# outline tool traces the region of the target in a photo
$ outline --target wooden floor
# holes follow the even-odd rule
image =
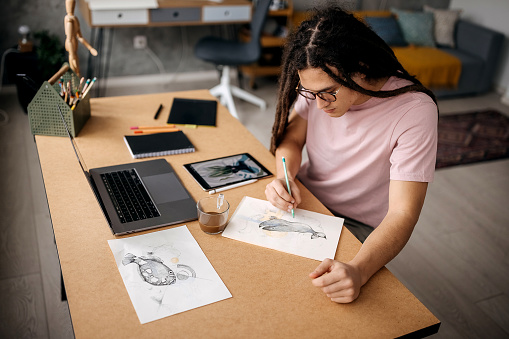
[[[430,186],[421,218],[410,241],[401,254],[387,266],[443,323],[435,338],[509,338],[509,159],[485,163],[438,170],[434,182]],[[9,121],[5,123],[0,115],[0,209],[0,299],[0,338],[74,338],[67,303],[61,301],[59,264],[35,145],[29,130],[28,118],[19,105],[14,90],[5,89],[0,95],[0,109],[8,113]],[[274,112],[276,84],[266,79],[255,93],[267,99],[269,108],[264,112],[247,103],[239,102],[237,106],[241,120],[262,143],[268,147]],[[499,96],[493,93],[481,97],[440,101],[441,114],[446,114],[484,108],[495,108],[509,115],[509,107],[502,105]],[[216,83],[200,81],[166,85],[157,87],[143,86],[143,93],[208,88]],[[137,85],[130,87],[108,88],[106,95],[141,94]]]

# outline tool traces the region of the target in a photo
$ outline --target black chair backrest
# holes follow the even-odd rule
[[[271,1],[272,0],[258,0],[257,5],[250,24],[251,28],[251,39],[245,46],[244,53],[249,56],[250,59],[248,63],[254,62],[258,60],[261,54],[261,45],[260,38]]]
[[[261,33],[266,19],[269,6],[270,6],[271,0],[258,0],[257,5],[250,24],[251,28],[251,39],[250,43],[259,44]]]

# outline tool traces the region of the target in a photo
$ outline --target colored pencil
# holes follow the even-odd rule
[[[96,77],[94,77],[87,88],[85,89],[87,90],[84,90],[82,97],[83,98],[87,95],[90,90],[95,82],[96,82]]]
[[[152,129],[164,129],[173,128],[176,126],[174,125],[165,125],[161,126],[134,126],[130,127],[131,130],[135,130]]]
[[[168,129],[147,130],[135,130],[134,133],[137,134],[153,134],[158,133],[173,132],[180,131],[180,129],[176,128],[170,128]]]
[[[287,185],[288,192],[291,196],[291,191],[289,181],[287,170],[285,158],[283,156],[282,159],[283,165],[285,177]],[[295,216],[294,209],[292,208],[291,212],[293,219]]]

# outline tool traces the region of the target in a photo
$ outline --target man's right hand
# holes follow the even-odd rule
[[[268,201],[274,206],[282,210],[289,212],[300,204],[301,200],[300,190],[294,181],[290,180],[289,182],[292,195],[289,194],[286,186],[286,182],[284,178],[279,179],[275,179],[270,183],[266,187],[265,193]]]

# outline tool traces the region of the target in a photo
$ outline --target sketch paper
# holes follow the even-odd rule
[[[344,219],[295,208],[295,218],[290,214],[273,206],[267,201],[245,196],[240,203],[222,235],[225,237],[272,249],[321,261],[326,258],[334,259],[342,228]]]
[[[122,239],[108,240],[109,245],[112,252],[128,293],[139,319],[142,324],[232,297],[230,293],[185,225],[175,228]]]

